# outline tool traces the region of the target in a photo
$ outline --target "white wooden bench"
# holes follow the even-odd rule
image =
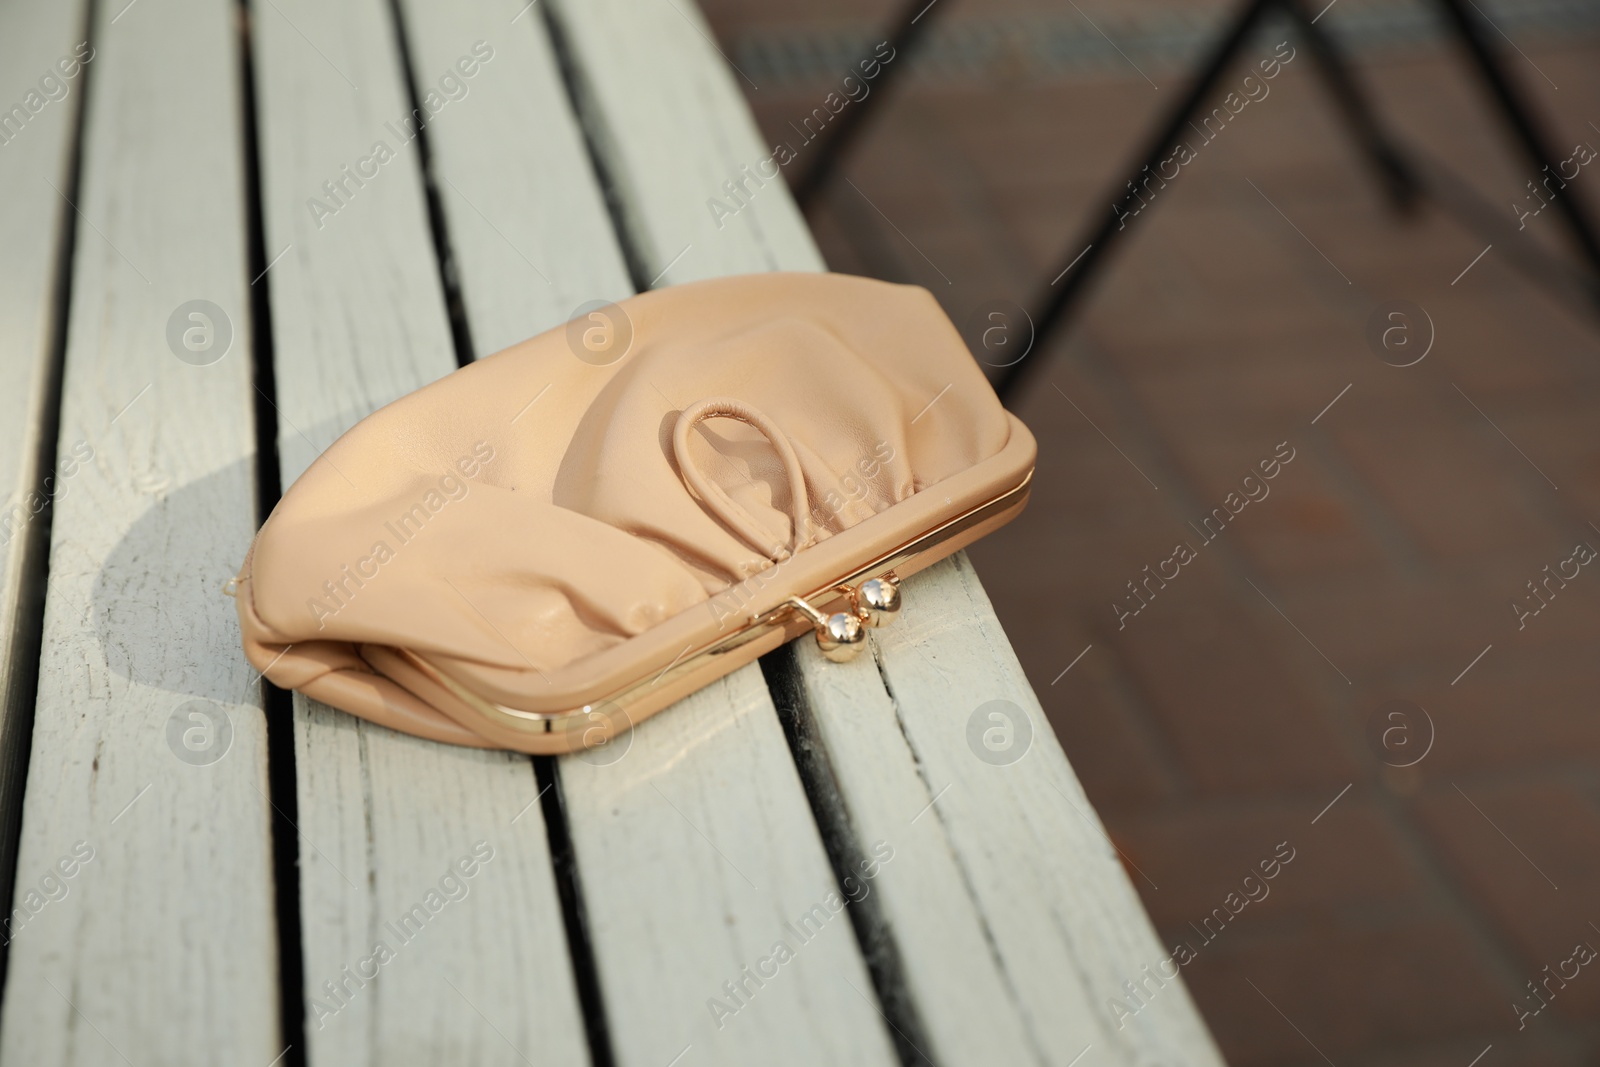
[[[26,113],[0,125],[0,584],[0,857],[14,875],[0,1039],[5,1064],[622,1064],[631,1067],[757,1063],[1215,1065],[1221,1062],[1180,981],[1147,978],[1166,959],[963,554],[907,582],[905,616],[853,664],[828,664],[804,641],[729,676],[593,756],[544,760],[419,742],[263,686],[241,656],[232,603],[220,594],[275,495],[359,417],[458,366],[564,321],[584,302],[719,274],[825,266],[780,182],[719,227],[704,203],[730,178],[769,154],[691,0],[258,0],[62,0],[0,7],[0,107]],[[232,328],[226,355],[177,359],[167,334],[176,309],[210,300]],[[968,735],[975,710],[1009,700],[1017,759],[980,758]],[[433,90],[445,103],[412,140],[404,119]],[[54,506],[35,515],[33,495],[54,489]],[[394,158],[363,165],[383,140]],[[1107,999],[1143,1006],[1121,1018]],[[861,898],[835,912],[829,894]]]

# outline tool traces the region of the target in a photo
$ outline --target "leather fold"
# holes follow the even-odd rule
[[[532,728],[524,739],[485,725],[458,688],[530,714],[580,708],[656,670],[731,624],[718,605],[745,588],[827,581],[807,561],[870,555],[1026,478],[1034,459],[1032,437],[1004,411],[952,325],[927,290],[841,275],[774,273],[719,279],[644,293],[612,306],[632,341],[600,362],[562,326],[465,367],[373,413],[346,432],[289,488],[258,534],[239,575],[237,598],[244,653],[273,682],[390,727],[448,743],[548,751],[554,743]]]

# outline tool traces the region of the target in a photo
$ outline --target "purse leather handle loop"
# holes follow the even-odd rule
[[[782,562],[800,547],[808,498],[801,465],[791,442],[770,418],[746,403],[730,397],[711,397],[697,402],[682,411],[673,429],[673,449],[684,482],[695,495],[751,547],[778,562]],[[699,422],[714,417],[731,418],[751,426],[765,436],[777,453],[787,477],[791,503],[792,538],[789,547],[774,546],[770,532],[764,530],[717,483],[706,477],[693,461],[689,448],[689,435]]]

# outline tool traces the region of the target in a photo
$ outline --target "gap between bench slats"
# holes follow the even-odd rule
[[[586,1042],[534,770],[526,756],[453,747],[404,736],[297,696],[294,703],[299,812],[306,1035],[312,1065],[369,1062],[389,1064],[574,1062],[586,1059]],[[485,40],[495,53],[469,81],[470,95],[425,123],[421,139],[407,134],[414,101],[403,64],[396,8],[379,0],[336,5],[276,0],[254,8],[267,253],[279,258],[263,281],[271,291],[279,446],[286,485],[317,461],[317,453],[366,413],[453,370],[466,336],[494,334],[490,321],[453,322],[437,256],[450,245],[436,240],[420,155],[456,123],[485,120],[515,131],[561,94],[541,69],[536,27],[504,17],[476,25],[464,15],[459,25],[413,24],[413,74],[429,81]],[[542,166],[556,204],[583,194],[517,137],[506,137],[506,167]],[[564,316],[536,295],[513,306],[514,273],[492,298],[526,316],[530,333]],[[395,155],[362,182],[348,178],[381,140]],[[447,883],[451,866],[466,858],[476,873]],[[429,915],[430,891],[450,902]],[[414,907],[421,901],[427,923],[417,930]],[[391,958],[373,958],[380,942]]]
[[[844,666],[827,663],[803,642],[770,658],[769,671],[785,695],[792,733],[820,750],[798,755],[841,871],[879,840],[898,850],[873,883],[880,897],[862,920],[862,940],[872,948],[882,1003],[901,1020],[899,1038],[920,1031],[935,1059],[948,1063],[1031,1062],[1132,1065],[1141,1062],[1219,1063],[1213,1045],[1180,982],[1120,1030],[1104,1008],[1105,1000],[1166,956],[1036,701],[964,553],[906,582],[907,618],[872,638],[875,658]],[[780,178],[761,184],[743,180],[775,151],[762,140],[703,21],[688,3],[640,7],[617,0],[550,0],[570,43],[590,133],[609,174],[643,269],[674,283],[739,271],[823,268],[820,257]],[[969,718],[995,699],[1005,701],[1016,726],[1034,736],[1028,755],[1006,767],[984,762],[969,744]],[[723,193],[730,179],[746,192],[731,216]]]
[[[230,602],[220,593],[255,525],[251,368],[240,153],[240,96],[233,6],[225,0],[174,0],[118,12],[99,4],[91,34],[95,56],[74,87],[88,95],[83,147],[57,455],[81,460],[58,488],[53,514],[40,672],[18,863],[18,898],[26,901],[54,870],[65,886],[13,937],[0,1026],[0,1060],[21,1063],[266,1063],[281,1054],[264,729],[254,672],[238,657]],[[228,354],[212,363],[168,344],[169,323],[182,304],[210,300],[235,327]]]
[[[78,197],[77,149],[87,73],[80,69],[66,96],[54,101],[41,94],[38,114],[26,110],[25,96],[0,106],[24,109],[0,111],[0,188],[11,192],[0,205],[0,318],[10,332],[0,342],[9,357],[0,360],[0,628],[0,894],[9,917],[37,683],[50,518],[47,501],[54,488],[62,365],[76,215],[67,201]],[[0,70],[60,79],[56,66],[87,38],[87,4],[61,3],[37,10],[12,7],[0,12]],[[0,981],[3,977],[9,928],[0,926]],[[18,88],[39,92],[38,81],[18,82]]]

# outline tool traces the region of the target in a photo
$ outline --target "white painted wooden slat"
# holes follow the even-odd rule
[[[864,838],[900,833],[897,858],[879,877],[880,900],[905,962],[909,981],[942,1063],[995,1063],[996,1028],[1013,1029],[1027,1047],[997,1061],[1052,1064],[1135,1067],[1150,1063],[1221,1067],[1222,1062],[1182,983],[1167,976],[1182,964],[1159,942],[1111,843],[1060,748],[964,552],[905,582],[902,619],[873,635],[876,661],[835,666],[801,643],[801,683],[854,825]],[[1144,988],[1139,1001],[1128,998],[1126,980]],[[1113,997],[1133,1015],[1107,1007]]]
[[[622,1065],[784,1063],[888,1064],[896,1058],[847,914],[828,907],[838,888],[759,668],[752,664],[644,723],[621,742],[626,751],[563,758],[561,765],[570,824],[616,1060]],[[691,227],[671,249],[642,221],[638,201],[696,185],[680,164],[695,153],[675,147],[661,160],[640,144],[620,153],[618,139],[636,135],[611,123],[613,108],[645,107],[653,144],[681,133],[688,122],[700,139],[726,132],[736,149],[709,152],[699,161],[708,175],[753,141],[750,119],[687,22],[660,26],[654,4],[585,12],[564,6],[556,25],[566,28],[589,110],[583,116],[622,194],[629,236],[658,283],[779,266],[765,233],[775,230],[791,248],[811,242],[796,211],[777,197],[714,245],[688,247],[699,233]],[[596,66],[634,68],[623,83],[608,82]],[[820,267],[814,250],[809,263],[792,254],[795,266]]]
[[[586,103],[585,124],[607,165],[634,244],[656,287],[716,276],[772,270],[824,270],[824,264],[802,216],[787,192],[783,176],[763,180],[761,163],[774,157],[774,146],[765,144],[712,37],[712,32],[692,0],[596,0],[586,3],[551,0],[569,37]],[[723,214],[710,207],[718,199],[735,214]],[[730,181],[745,191],[735,200],[727,189]]]
[[[896,1062],[853,934],[759,666],[750,665],[678,703],[594,754],[561,759],[570,823],[618,1063],[625,1065],[696,1064],[888,1064]]]
[[[458,0],[450,4],[402,0],[418,93],[434,91],[449,101],[427,128],[436,184],[447,223],[476,355],[491,354],[566,321],[584,302],[620,300],[633,292],[610,219],[539,10],[496,0]],[[494,56],[471,77],[462,77],[460,63],[480,41]]]
[[[929,700],[928,691],[889,694],[880,675],[878,657],[865,653],[847,665],[824,661],[813,643],[802,641],[795,648],[802,699],[840,788],[850,829],[865,841],[890,841],[896,855],[873,882],[883,919],[894,933],[905,976],[937,1062],[948,1065],[1067,1063],[1088,1042],[1086,1037],[1064,1060],[1044,1054],[1044,1044],[997,955],[990,930],[976,904],[960,858],[954,853],[932,800],[942,784],[930,790],[904,732],[899,701]],[[908,606],[893,626],[915,648],[921,623],[927,615],[924,592],[931,583],[918,574],[904,586]],[[927,658],[895,673],[897,684],[909,677],[937,687],[946,683],[936,662]],[[1083,1013],[1058,985],[1044,991],[1059,1015],[1082,1022]]]
[[[19,857],[18,897],[45,896],[47,875],[71,869],[50,901],[13,935],[0,1031],[0,1060],[32,1064],[265,1064],[281,1053],[264,723],[254,673],[238,654],[232,602],[220,595],[254,526],[251,355],[235,9],[227,0],[165,0],[122,11],[101,4],[95,28],[59,439],[63,455],[81,440],[94,456],[63,482],[55,504],[39,687]],[[196,298],[218,304],[233,334],[225,355],[203,367],[179,359],[168,346],[169,317]],[[221,332],[212,335],[208,356],[221,353]]]
[[[898,851],[877,879],[880,907],[895,936],[919,1019],[941,1063],[1031,1062],[1120,1065],[1147,1062],[1218,1063],[1214,1047],[1180,982],[1171,982],[1119,1031],[1104,1003],[1167,957],[1047,724],[964,553],[907,583],[908,620],[873,638],[877,660],[840,669],[804,648],[800,653],[802,681],[854,829],[864,846],[883,839]],[[706,205],[766,155],[702,19],[687,0],[637,5],[615,0],[552,0],[574,55],[602,155],[615,177],[645,268],[675,281],[758,269],[822,269],[822,262],[784,187],[774,182],[752,190],[732,218]],[[1000,768],[980,760],[968,744],[967,721],[980,704],[1009,699],[1033,727],[1033,749],[1015,765]]]
[[[32,707],[24,705],[37,670],[37,659],[14,643],[38,626],[36,587],[43,568],[43,526],[36,526],[48,488],[39,484],[38,468],[47,420],[55,331],[58,247],[72,209],[57,191],[70,189],[70,159],[84,83],[80,68],[70,79],[55,67],[60,60],[70,72],[84,27],[84,4],[66,3],[37,7],[0,7],[0,105],[0,222],[0,797],[21,795],[21,763],[26,754]],[[0,860],[0,880],[11,873],[10,855]],[[8,853],[15,842],[0,834],[0,849]]]
[[[526,756],[462,749],[407,737],[295,696],[307,1031],[311,1064],[582,1063],[588,1056],[532,766]],[[275,0],[254,10],[268,258],[285,253],[270,272],[283,480],[296,478],[336,436],[373,409],[451,371],[456,365],[419,170],[419,145],[404,133],[409,112],[391,7],[377,0],[330,6],[302,0]],[[442,135],[457,118],[513,128],[533,91],[550,95],[535,25],[502,23],[492,39],[493,58],[467,80],[468,95],[450,102],[425,128]],[[413,936],[401,921],[474,846],[494,851],[469,880],[465,898],[448,902]],[[438,36],[420,54],[418,78],[433,81],[480,39],[469,26],[429,25]],[[513,265],[500,263],[511,275],[482,302],[473,295],[474,329],[503,331],[513,292],[538,296]],[[382,140],[396,155],[359,186],[342,176]],[[371,983],[358,980],[380,940],[393,955]],[[539,158],[527,148],[505,165],[525,167]],[[332,200],[321,184],[343,180],[347,194]],[[546,300],[541,326],[559,321]],[[312,197],[334,211],[312,210]]]

